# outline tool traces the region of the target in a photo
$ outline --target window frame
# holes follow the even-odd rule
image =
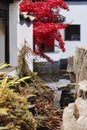
[[[73,24],[65,28],[64,33],[64,41],[81,41],[81,25],[79,24]],[[76,26],[77,26],[77,27],[76,28]]]

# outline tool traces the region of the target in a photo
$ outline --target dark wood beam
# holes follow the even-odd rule
[[[1,2],[6,3],[12,3],[16,1],[21,1],[19,0],[0,0]]]

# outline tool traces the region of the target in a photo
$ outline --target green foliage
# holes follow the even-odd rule
[[[24,44],[22,48],[21,49],[20,51],[19,49],[18,61],[18,65],[17,70],[19,78],[20,77],[31,76],[32,74],[32,73],[29,69],[29,61],[26,60],[26,57],[30,57],[34,55],[35,55],[29,46],[27,42],[28,41],[24,41]]]
[[[0,130],[6,129],[11,130],[36,130],[37,126],[37,123],[32,114],[29,110],[28,111],[27,105],[31,105],[27,102],[27,99],[22,95],[18,93],[16,93],[14,91],[15,87],[17,87],[17,85],[21,85],[21,83],[25,83],[23,84],[28,85],[26,81],[26,80],[31,78],[32,77],[28,76],[21,78],[15,77],[13,78],[8,76],[4,76],[0,78]],[[0,65],[1,69],[2,68],[6,67],[6,65]],[[10,89],[10,86],[13,86],[14,89]]]
[[[27,101],[25,97],[20,96],[20,94],[12,92],[14,91],[12,90],[7,87],[0,86],[0,108],[1,106],[0,111],[0,124],[3,126],[7,127],[7,129],[17,130],[21,129],[22,130],[22,129],[31,130],[36,130],[37,124],[31,113],[31,112],[28,111],[27,106]]]
[[[0,65],[0,69],[2,69],[9,66],[11,65],[6,63],[1,63]]]
[[[32,77],[28,76],[21,78],[15,77],[11,78],[8,76],[4,76],[4,77],[0,79],[0,86],[3,87],[1,86],[6,87],[14,86],[13,87],[13,88],[19,84],[24,83],[24,85],[29,86],[29,84],[27,84],[26,80],[31,78]]]

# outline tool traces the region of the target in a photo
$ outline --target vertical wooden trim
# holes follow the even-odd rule
[[[7,12],[7,24],[5,26],[5,62],[8,63],[9,63],[9,55],[10,57],[9,50],[9,9]]]
[[[7,6],[7,21],[5,27],[5,62],[8,63],[9,63],[9,55],[10,57],[9,52],[9,4],[7,4],[8,8]]]
[[[8,1],[2,0],[0,2],[0,9],[2,14],[1,15],[2,19],[3,17],[3,21],[5,25],[5,62],[8,63],[9,63],[9,55],[10,57],[9,50],[9,3],[8,2],[10,1],[6,0]],[[2,13],[7,13],[5,14]]]

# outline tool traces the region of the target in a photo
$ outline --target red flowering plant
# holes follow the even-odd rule
[[[62,38],[62,36],[60,32],[60,29],[64,29],[66,27],[70,25],[71,24],[65,24],[62,22],[58,21],[58,19],[59,19],[61,15],[60,16],[59,12],[61,8],[64,9],[69,10],[67,4],[62,0],[35,0],[35,2],[33,2],[30,0],[22,0],[22,2],[20,4],[20,12],[28,12],[28,14],[34,16],[36,18],[33,23],[33,42],[34,46],[38,46],[34,49],[35,54],[36,54],[42,57],[47,59],[48,61],[53,62],[53,60],[44,53],[44,49],[41,46],[42,43],[44,43],[46,48],[47,47],[58,46],[63,52],[65,51],[64,42]],[[55,40],[59,41],[58,42],[58,45],[55,45]]]

